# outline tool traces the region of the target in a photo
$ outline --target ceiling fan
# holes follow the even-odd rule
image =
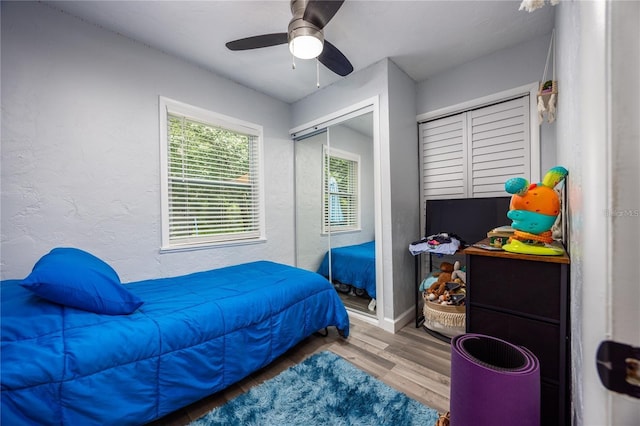
[[[323,29],[333,17],[343,4],[345,0],[291,0],[290,8],[293,16],[288,26],[288,32],[267,34],[239,39],[226,43],[226,47],[233,51],[254,49],[284,44],[289,44],[289,49],[295,57],[303,59],[317,58],[319,62],[338,75],[345,76],[353,72],[353,66],[340,50],[324,38]]]

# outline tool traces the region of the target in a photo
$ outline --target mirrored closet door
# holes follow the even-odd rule
[[[376,283],[373,130],[373,112],[368,112],[337,122],[295,139],[296,213],[296,261],[298,267],[321,273],[330,280],[348,308],[353,311],[372,316],[376,315]]]

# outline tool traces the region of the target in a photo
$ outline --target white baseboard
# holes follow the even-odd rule
[[[384,318],[381,321],[374,317],[362,313],[358,311],[347,308],[349,316],[381,328],[386,331],[394,334],[411,322],[415,320],[415,308],[411,307],[396,319]]]

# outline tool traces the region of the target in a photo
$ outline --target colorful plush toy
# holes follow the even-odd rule
[[[506,181],[505,190],[512,195],[509,211],[506,216],[513,221],[511,225],[514,230],[514,235],[508,243],[501,248],[505,250],[514,252],[534,254],[550,254],[554,255],[561,254],[563,250],[554,250],[536,243],[549,243],[553,241],[551,229],[560,213],[560,200],[554,188],[568,175],[568,171],[560,165],[549,170],[545,175],[542,182],[530,185],[528,181],[522,177],[512,178]],[[526,244],[531,241],[535,244]]]

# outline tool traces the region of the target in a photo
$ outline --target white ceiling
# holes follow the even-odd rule
[[[288,0],[252,1],[248,0],[169,1],[48,1],[48,5],[172,55],[177,56],[239,83],[290,104],[316,91],[316,60],[296,60],[296,70],[292,69],[292,58],[286,45],[282,45],[247,51],[228,51],[225,42],[255,35],[286,31],[291,15]],[[347,0],[324,30],[325,37],[347,56],[357,72],[382,59],[388,57],[418,83],[435,74],[479,57],[551,32],[553,25],[554,8],[548,5],[534,12],[519,11],[520,0],[489,0],[456,1]],[[327,86],[341,78],[320,65],[320,87]]]

